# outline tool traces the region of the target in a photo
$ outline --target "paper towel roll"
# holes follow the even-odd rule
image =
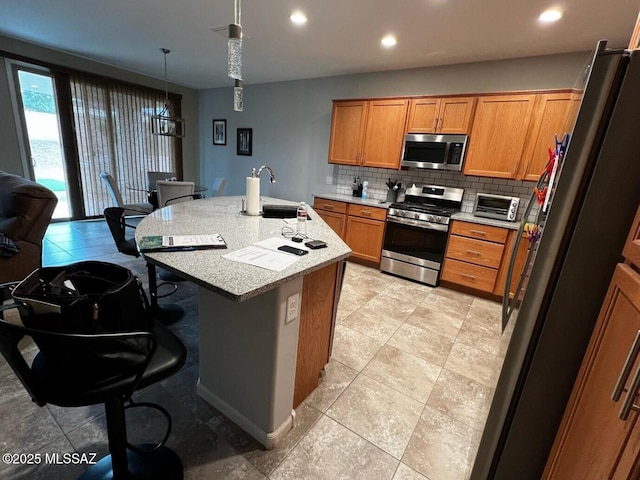
[[[246,211],[248,215],[259,215],[260,183],[260,178],[246,177]]]

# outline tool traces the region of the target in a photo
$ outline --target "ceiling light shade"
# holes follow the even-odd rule
[[[549,9],[545,11],[539,16],[539,20],[546,23],[554,22],[558,20],[562,17],[562,11],[558,9]]]
[[[234,103],[234,110],[239,112],[243,111],[243,84],[242,80],[236,80],[235,82],[233,99]]]
[[[233,79],[238,80],[242,80],[242,28],[240,23],[241,11],[241,0],[234,0],[234,17],[235,23],[229,25],[228,56],[228,76]]]
[[[290,15],[290,19],[294,24],[298,25],[302,25],[306,23],[307,22],[307,18],[304,13],[297,11],[295,12],[294,12]]]
[[[235,24],[230,24],[229,27],[228,52],[228,77],[238,80],[242,80],[242,26]]]
[[[151,126],[152,134],[158,136],[183,137],[185,136],[185,132],[184,119],[177,116],[171,112],[168,97],[167,65],[166,56],[171,51],[165,48],[160,48],[164,55],[165,96],[165,102],[164,107],[158,114],[151,116]]]
[[[383,46],[387,47],[391,47],[397,44],[397,40],[395,36],[390,34],[382,38],[381,43]]]

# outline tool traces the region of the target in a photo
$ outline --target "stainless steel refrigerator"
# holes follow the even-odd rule
[[[582,102],[556,185],[553,200],[544,220],[544,227],[519,309],[512,315],[513,331],[470,479],[540,479],[615,266],[622,259],[621,251],[640,200],[640,51],[608,50],[605,41],[600,41],[591,61]]]

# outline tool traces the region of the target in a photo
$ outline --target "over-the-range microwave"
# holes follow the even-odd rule
[[[450,134],[406,134],[404,140],[401,161],[401,167],[408,167],[428,169],[439,169],[461,171],[468,138],[468,135]]]

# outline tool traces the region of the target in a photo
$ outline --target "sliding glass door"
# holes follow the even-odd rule
[[[58,198],[58,203],[53,215],[53,219],[65,219],[71,217],[71,210],[69,202],[69,192],[59,125],[60,121],[55,98],[53,80],[50,74],[17,68],[15,72],[19,84],[21,115],[23,120],[26,140],[25,149],[32,169],[33,179],[52,190]]]
[[[176,172],[181,180],[182,164],[182,138],[152,135],[150,118],[164,107],[165,95],[162,91],[109,78],[54,66],[49,67],[32,65],[17,60],[12,66],[13,84],[17,99],[16,109],[21,121],[28,176],[52,190],[59,200],[53,219],[79,219],[100,217],[106,207],[116,206],[100,174],[105,171],[114,178],[122,197],[123,203],[135,203],[147,201],[147,171],[165,171]],[[173,112],[180,113],[180,96],[171,94],[168,99]]]

